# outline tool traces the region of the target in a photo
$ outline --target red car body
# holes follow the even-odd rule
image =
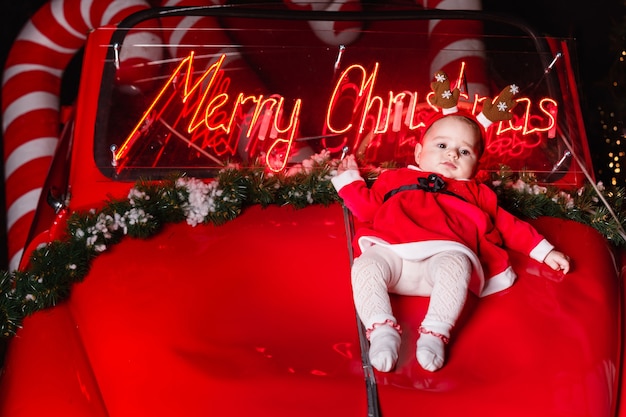
[[[446,366],[433,374],[420,368],[415,359],[415,340],[429,300],[419,297],[393,297],[393,302],[404,331],[399,363],[392,373],[375,372],[367,362],[367,344],[353,307],[350,285],[351,221],[339,202],[327,205],[246,207],[238,217],[222,225],[173,223],[148,239],[125,238],[94,259],[84,280],[74,285],[70,296],[53,307],[30,314],[10,340],[0,382],[0,415],[13,417],[41,415],[54,416],[366,416],[622,416],[623,255],[594,229],[573,221],[544,216],[530,222],[572,260],[572,271],[564,276],[517,253],[510,253],[519,279],[512,288],[484,299],[470,298],[450,344]],[[124,164],[119,141],[114,148],[97,144],[116,121],[111,108],[122,103],[110,90],[124,88],[123,75],[112,76],[117,40],[125,25],[94,29],[86,42],[78,97],[43,191],[70,196],[68,206],[56,213],[41,203],[25,253],[48,241],[66,238],[64,226],[68,210],[79,212],[102,207],[108,199],[125,199],[135,180],[154,173],[154,182],[176,171],[213,176],[216,165],[172,166],[106,165],[113,158]],[[302,26],[323,18],[313,13],[305,21],[292,11],[217,8],[197,10],[161,9],[154,16],[128,19],[151,29],[157,16],[165,28],[169,18],[189,15],[216,18],[239,38],[226,47],[249,55],[246,61],[273,92],[317,103],[335,81],[322,75],[307,83],[318,55]],[[558,121],[565,120],[568,137],[578,158],[558,167],[561,154],[545,156],[555,149],[540,147],[504,162],[519,170],[526,168],[543,173],[546,184],[577,188],[585,181],[581,164],[590,163],[566,43],[551,41],[546,44],[563,56],[547,76],[556,81],[556,91],[542,85],[540,93],[559,102]],[[404,19],[381,13],[361,29],[371,42],[355,50],[371,76],[373,59],[379,59],[381,77],[398,56],[409,57],[410,46],[377,41],[383,34],[406,31],[425,22],[410,10]],[[297,149],[320,145],[314,135],[328,136],[325,145],[339,158],[342,145],[329,131],[310,131],[303,114],[299,135],[308,139],[291,143]],[[407,79],[409,71],[401,67],[377,93],[380,97],[418,81]],[[376,165],[392,153],[399,163],[406,163],[406,155],[386,149],[382,138],[376,152],[366,145],[365,158]],[[153,68],[145,64],[129,72],[151,81],[152,104],[168,73],[146,76]],[[229,78],[233,91],[245,91],[240,85],[237,71]],[[349,24],[361,15],[333,16],[333,20]],[[208,46],[197,39],[197,56]],[[266,159],[268,172],[281,170]],[[20,268],[28,271],[29,259],[25,255]],[[507,67],[519,75],[532,70]],[[337,128],[341,123],[327,119],[325,125]],[[286,169],[294,162],[283,155]],[[503,76],[504,68],[488,72]],[[222,161],[242,155],[235,151]],[[206,32],[188,30],[201,38]],[[140,154],[153,151],[142,145]]]

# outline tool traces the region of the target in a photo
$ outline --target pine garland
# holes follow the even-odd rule
[[[158,233],[165,224],[185,221],[192,226],[203,224],[221,225],[237,217],[249,205],[289,205],[299,209],[314,204],[328,205],[340,201],[330,181],[340,161],[330,158],[329,152],[322,152],[280,174],[270,173],[260,166],[244,168],[236,165],[225,166],[211,182],[180,176],[157,182],[139,181],[130,189],[127,199],[107,201],[101,209],[72,213],[68,218],[64,239],[50,242],[36,249],[30,256],[29,268],[24,271],[0,272],[0,335],[5,338],[12,337],[21,326],[25,317],[39,310],[52,307],[69,296],[72,285],[81,281],[86,277],[93,259],[126,236],[146,239]],[[615,220],[600,202],[592,186],[587,186],[569,193],[557,189],[541,187],[530,173],[517,176],[503,167],[491,180],[503,206],[515,214],[524,217],[550,216],[571,219],[594,227],[618,247],[626,244],[625,236],[619,233],[619,225],[624,226],[624,189],[604,190],[599,183],[605,197],[619,216]],[[383,167],[369,167],[364,175],[373,181]]]
[[[515,174],[506,167],[502,167],[500,171],[492,176],[491,185],[498,195],[501,206],[519,217],[535,219],[541,216],[547,216],[572,220],[592,227],[602,234],[605,238],[617,247],[623,247],[626,243],[626,236],[623,231],[626,226],[626,206],[624,206],[625,188],[619,187],[605,188],[601,182],[594,186],[588,184],[575,190],[567,191],[554,187],[541,186],[534,175],[530,173]],[[615,216],[611,213],[598,196],[599,191],[611,208]]]

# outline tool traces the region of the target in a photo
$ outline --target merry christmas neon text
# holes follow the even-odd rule
[[[224,157],[232,157],[242,150],[250,155],[257,153],[264,156],[266,165],[275,172],[285,168],[297,136],[304,100],[296,97],[287,107],[285,98],[280,95],[248,94],[244,91],[232,96],[229,91],[234,84],[223,68],[225,55],[221,56],[198,76],[194,78],[194,55],[192,51],[172,72],[134,128],[114,154],[116,162],[123,160],[136,141],[140,138],[151,124],[167,116],[171,119],[174,112],[174,121],[167,126],[185,134],[190,147],[218,162]],[[388,91],[383,94],[376,94],[376,87],[380,74],[379,64],[375,63],[371,71],[357,64],[347,67],[337,79],[325,110],[323,132],[343,137],[342,147],[347,144],[354,150],[361,146],[372,146],[371,135],[382,135],[403,130],[410,133],[424,127],[424,110],[437,111],[430,103],[428,94],[421,103],[417,91]],[[513,156],[522,149],[539,145],[537,138],[529,138],[534,134],[547,131],[552,138],[556,122],[557,103],[547,97],[534,104],[529,98],[519,98],[517,116],[507,122],[498,123],[495,134],[497,138],[490,146],[491,152]],[[476,114],[485,98],[477,95],[471,99],[463,93],[461,105]],[[351,102],[347,117],[339,115],[338,103]],[[362,140],[365,135],[370,136],[367,143]],[[346,112],[345,104],[340,111]]]

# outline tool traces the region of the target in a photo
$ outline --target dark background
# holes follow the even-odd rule
[[[626,46],[625,38],[626,28],[624,1],[618,0],[575,1],[557,0],[548,1],[542,0],[519,1],[483,0],[483,10],[509,14],[522,19],[542,33],[554,36],[575,38],[578,62],[579,84],[583,111],[597,179],[609,183],[616,180],[618,185],[626,185],[626,176],[618,177],[609,168],[608,153],[618,146],[614,143],[623,136],[622,120],[626,119],[625,101],[621,85],[626,79],[626,71],[620,61],[622,51]],[[0,45],[0,59],[3,66],[12,43],[22,26],[46,0],[1,0],[0,29],[2,33]],[[0,269],[6,269],[7,261],[5,242],[5,210],[0,208]],[[61,100],[65,102],[72,100],[77,82],[72,77],[72,71],[68,71]],[[618,124],[617,132],[612,130],[614,137],[607,137],[607,114],[612,114],[610,123]],[[4,208],[4,194],[0,182],[0,207]]]

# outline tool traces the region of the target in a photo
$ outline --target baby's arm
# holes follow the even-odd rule
[[[481,183],[481,207],[486,207],[485,211],[489,212],[489,207],[495,207],[495,213],[492,215],[495,219],[496,228],[500,230],[505,246],[517,251],[524,253],[530,248],[532,248],[529,254],[531,258],[544,263],[556,271],[561,271],[565,274],[569,272],[570,266],[570,258],[566,255],[559,251],[555,250],[554,246],[538,233],[536,229],[528,223],[520,219],[498,206],[497,201],[497,197],[494,192],[485,185]]]
[[[378,193],[367,186],[364,179],[360,174],[358,163],[353,155],[347,155],[339,164],[337,168],[337,175],[332,178],[331,181],[347,208],[353,213],[355,217],[361,221],[369,222],[373,219],[382,203],[382,198]]]
[[[567,274],[569,270],[570,266],[570,258],[559,251],[553,250],[548,253],[548,254],[544,260],[544,263],[549,266],[553,269],[557,271],[561,271],[565,274]]]

